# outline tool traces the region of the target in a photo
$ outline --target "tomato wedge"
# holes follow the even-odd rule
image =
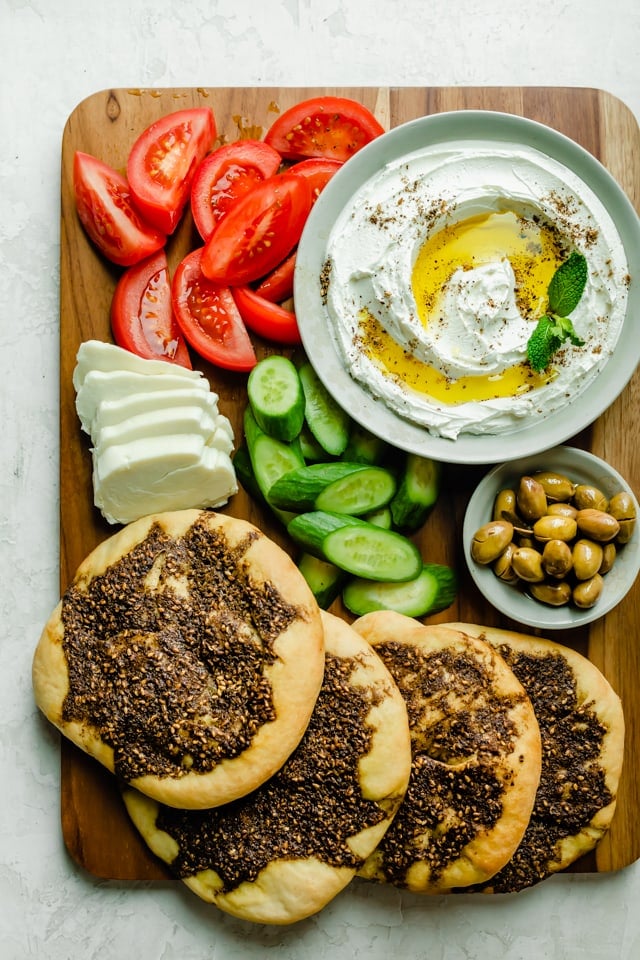
[[[232,293],[241,316],[246,325],[251,331],[268,340],[287,345],[298,345],[302,343],[295,313],[262,297],[248,286],[232,287]]]
[[[228,287],[211,281],[204,276],[201,269],[202,248],[198,248],[187,255],[180,263],[175,271],[172,286],[172,298],[174,314],[186,340],[199,355],[215,365],[229,370],[245,372],[252,369],[257,361],[254,349],[231,292]]]
[[[213,111],[209,108],[192,108],[174,112],[163,117],[146,128],[133,144],[127,162],[127,175],[134,200],[144,217],[152,224],[169,235],[175,230],[188,199],[192,181],[198,165],[212,147],[217,132]]]
[[[265,135],[264,140],[285,158],[294,159],[305,157],[324,157],[345,161],[374,138],[384,133],[384,129],[370,111],[360,103],[351,99],[332,96],[321,96],[302,101],[288,109],[276,119]]]
[[[309,181],[312,193],[312,203],[314,203],[328,182],[337,170],[343,166],[343,161],[329,158],[320,157],[316,158],[308,158],[298,162],[289,167],[287,172],[291,174],[305,176]]]
[[[186,344],[173,314],[171,299],[171,288],[166,253],[163,249],[136,265],[129,267],[120,277],[115,289],[111,307],[111,327],[116,344],[144,358],[162,360],[190,368],[192,364]]]
[[[195,225],[203,240],[207,240],[216,224],[234,201],[248,193],[255,185],[276,173],[282,161],[278,152],[262,141],[242,140],[220,146],[203,160],[196,171],[191,188],[191,211]]]
[[[291,254],[262,280],[255,289],[256,294],[271,302],[279,303],[292,297],[294,288],[294,279],[296,256],[297,250],[294,250]]]
[[[253,189],[234,203],[216,225],[205,246],[202,258],[202,271],[208,278],[230,286],[244,285],[260,279],[277,266],[297,244],[311,207],[311,191],[306,178],[287,174],[278,174],[255,185]]]
[[[134,206],[129,185],[122,175],[100,160],[88,154],[78,151],[74,154],[73,182],[76,205],[79,218],[89,238],[106,258],[117,265],[128,266],[137,263],[163,247],[166,241],[165,235],[146,223]]]

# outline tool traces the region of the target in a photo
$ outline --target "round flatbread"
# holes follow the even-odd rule
[[[412,774],[406,795],[393,823],[376,850],[358,872],[362,878],[392,883],[418,893],[440,894],[487,880],[511,858],[526,830],[537,789],[541,766],[540,736],[532,706],[520,683],[491,645],[451,629],[430,625],[391,611],[375,611],[356,620],[353,626],[372,644],[392,674],[407,704],[412,744]]]
[[[609,828],[614,814],[624,752],[624,716],[620,699],[607,680],[592,662],[572,649],[553,641],[506,630],[457,622],[451,626],[491,644],[507,662],[526,690],[533,704],[542,736],[542,769],[539,787],[529,824],[520,845],[509,862],[483,889],[495,893],[508,893],[528,887],[565,868],[593,849]]]
[[[187,808],[211,807],[247,793],[273,774],[300,742],[322,683],[324,667],[324,634],[320,610],[304,578],[286,552],[249,522],[206,510],[189,510],[152,515],[130,524],[99,545],[84,561],[44,628],[33,660],[33,685],[37,705],[61,732],[124,781],[166,804]]]
[[[248,796],[210,811],[182,811],[160,805],[128,788],[123,795],[131,818],[150,848],[201,898],[240,918],[261,923],[290,924],[319,911],[351,881],[356,871],[383,836],[397,810],[408,783],[411,760],[409,730],[405,704],[391,676],[371,647],[343,620],[324,612],[326,661],[324,682],[308,727],[300,745],[274,777]]]

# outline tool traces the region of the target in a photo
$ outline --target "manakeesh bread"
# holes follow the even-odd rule
[[[542,769],[539,787],[530,821],[521,843],[508,864],[483,887],[486,892],[507,893],[528,887],[567,867],[584,854],[593,849],[609,828],[615,810],[617,792],[623,763],[625,726],[621,701],[607,680],[593,663],[577,652],[556,642],[507,630],[464,623],[446,625],[491,644],[507,662],[526,690],[533,704],[542,736]]]
[[[343,620],[324,612],[326,665],[324,681],[305,735],[296,750],[273,777],[246,797],[208,811],[184,811],[165,807],[127,787],[123,797],[131,818],[152,851],[201,898],[238,917],[259,923],[289,924],[316,913],[344,888],[386,832],[407,788],[411,765],[411,747],[405,703],[389,672],[371,646]]]
[[[33,661],[33,686],[37,705],[60,732],[127,783],[163,803],[184,808],[208,808],[246,794],[270,777],[294,750],[307,727],[324,675],[324,633],[320,610],[303,576],[285,551],[249,522],[202,509],[155,514],[127,525],[95,548],[82,564],[44,628]]]
[[[407,705],[412,746],[412,770],[408,790],[393,822],[378,846],[359,871],[359,877],[391,883],[418,893],[443,893],[486,881],[507,863],[519,845],[529,822],[541,771],[541,739],[531,702],[517,678],[491,645],[451,628],[429,625],[391,611],[375,611],[356,620],[352,626],[373,645],[397,683]]]

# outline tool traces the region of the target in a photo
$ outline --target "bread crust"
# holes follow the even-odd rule
[[[209,844],[212,859],[193,873],[176,867],[183,853],[185,820],[128,787],[123,794],[127,810],[150,849],[173,869],[196,895],[228,913],[252,922],[287,925],[316,913],[349,884],[359,866],[380,841],[397,810],[408,784],[411,759],[409,731],[405,703],[388,671],[373,649],[342,619],[323,612],[328,673],[308,730],[292,757],[271,781],[231,807],[208,811],[203,818],[190,816],[189,834],[197,851]],[[224,859],[224,850],[233,851],[245,844],[249,835],[251,850],[268,849],[253,870],[241,863],[238,876],[224,878],[230,863]],[[317,767],[318,778],[305,796],[308,800],[306,829],[297,822],[299,771],[308,771]],[[323,721],[331,728],[333,717],[341,735],[353,729],[355,738],[324,746],[321,733]],[[350,776],[343,755],[362,734],[369,743],[363,753],[354,755],[356,767]],[[363,814],[356,831],[349,831],[345,809],[353,804]],[[331,670],[338,660],[349,680],[334,686]],[[346,721],[356,701],[363,704],[363,714]],[[301,852],[300,844],[309,844],[306,853]],[[272,832],[266,836],[266,823]]]
[[[442,894],[487,880],[509,860],[526,830],[542,767],[540,734],[529,698],[514,675],[490,645],[450,628],[426,624],[392,611],[375,611],[356,620],[354,626],[381,655],[407,701],[412,740],[412,773],[409,789],[389,831],[358,873],[366,879],[392,883],[417,893]]]
[[[595,847],[609,829],[615,812],[617,795],[624,759],[625,725],[622,703],[614,689],[595,664],[570,647],[551,640],[510,630],[460,622],[445,625],[491,644],[519,676],[534,705],[542,735],[542,769],[538,795],[527,830],[511,861],[482,890],[491,893],[507,893],[530,886],[566,868]],[[562,668],[536,676],[538,666],[555,664]],[[559,676],[562,684],[554,688],[554,676]],[[562,764],[557,763],[558,755],[563,755]]]
[[[186,808],[207,808],[246,794],[273,774],[297,745],[304,733],[322,682],[324,667],[324,634],[320,610],[306,582],[287,553],[249,522],[206,510],[187,510],[153,515],[128,525],[97,546],[80,566],[68,591],[56,606],[44,628],[33,659],[33,687],[37,705],[62,734],[109,769],[161,803]],[[110,723],[123,725],[122,716],[108,716],[110,697],[117,712],[114,685],[104,684],[93,715],[90,710],[70,711],[74,680],[87,665],[82,658],[102,659],[104,670],[109,670],[109,655],[124,661],[136,650],[136,668],[125,679],[126,708],[134,712],[144,701],[142,683],[153,670],[151,687],[156,741],[137,747],[135,776],[127,776],[118,763],[117,745],[110,733]],[[123,594],[140,592],[140,604],[166,606],[155,622],[149,614],[143,628],[136,620],[137,606],[118,620],[112,635],[87,634],[86,643],[71,639],[69,608],[72,602],[82,604],[122,562],[127,562],[154,541],[154,560],[135,581],[120,587]],[[204,756],[196,769],[187,745],[181,755],[162,754],[162,737],[183,726],[177,737],[193,730],[211,750],[218,749],[212,716],[217,713],[239,739],[230,756]],[[245,652],[255,657],[253,682],[271,697],[269,718],[249,728],[243,702],[227,708],[227,687],[243,668]],[[190,629],[190,609],[196,621],[195,595],[199,595],[197,616],[210,645],[227,643],[226,659],[202,654],[200,635],[185,641],[185,626]],[[215,585],[200,597],[193,568],[196,561],[198,578],[214,577],[234,582],[217,605]],[[280,604],[287,617],[268,639],[269,603]],[[126,734],[144,736],[146,715],[131,716]],[[178,682],[185,688],[185,704],[171,700]],[[177,627],[171,620],[173,608],[179,609],[182,620]],[[168,652],[157,653],[164,635],[168,635]],[[210,545],[214,548],[209,565],[201,553]],[[162,758],[162,769],[154,769],[156,747]],[[229,610],[228,596],[236,597],[238,609]],[[198,700],[192,699],[191,680],[198,685]],[[103,621],[96,601],[90,611]],[[106,594],[100,598],[109,608],[112,598]],[[177,671],[192,671],[181,680]],[[241,692],[250,700],[251,688]]]

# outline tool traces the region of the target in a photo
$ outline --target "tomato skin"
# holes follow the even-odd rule
[[[275,303],[279,303],[292,297],[294,289],[294,279],[296,256],[297,250],[294,250],[289,256],[264,278],[255,289],[256,293],[266,300]]]
[[[172,300],[175,317],[186,340],[198,354],[218,367],[239,372],[248,372],[256,365],[257,359],[248,333],[229,288],[207,279],[201,271],[202,247],[188,253],[175,270],[172,286]]]
[[[230,286],[244,285],[261,279],[281,262],[297,244],[311,207],[311,191],[306,178],[287,174],[278,174],[255,185],[252,190],[233,204],[217,224],[205,245],[202,257],[202,272],[209,278]]]
[[[192,181],[198,166],[213,145],[217,131],[213,112],[209,107],[185,109],[168,114],[148,126],[136,140],[130,150],[127,162],[127,176],[135,203],[147,221],[169,235],[175,230],[189,197]]]
[[[173,314],[171,299],[171,289],[166,252],[162,249],[139,263],[126,269],[117,282],[111,306],[111,327],[116,344],[146,359],[157,359],[178,364],[191,370],[192,364],[186,344]]]
[[[251,331],[268,340],[287,345],[301,345],[301,339],[295,313],[281,306],[266,299],[247,286],[231,287],[233,296],[245,324]]]
[[[368,109],[353,99],[331,96],[321,96],[302,101],[288,109],[276,119],[265,135],[264,140],[285,158],[322,157],[345,161],[374,138],[384,133],[384,129]]]
[[[163,247],[166,242],[166,236],[145,222],[133,204],[130,187],[123,176],[101,160],[77,150],[74,155],[73,182],[77,213],[86,233],[94,244],[107,259],[120,266],[129,266],[139,262]]]
[[[317,157],[319,158],[309,158],[297,162],[290,166],[287,172],[291,174],[305,176],[309,181],[312,193],[312,203],[314,203],[326,184],[334,174],[339,169],[343,166],[344,161],[338,160],[331,158]]]
[[[200,162],[192,183],[190,203],[194,223],[203,241],[208,239],[218,221],[226,212],[231,204],[251,190],[255,184],[275,174],[283,160],[277,151],[262,141],[242,140],[220,146]]]

